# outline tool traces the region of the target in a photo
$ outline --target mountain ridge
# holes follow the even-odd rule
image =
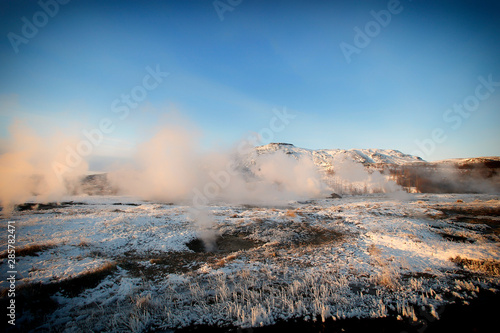
[[[496,192],[500,191],[500,157],[491,156],[489,157],[459,158],[430,162],[426,161],[419,157],[403,153],[397,150],[389,149],[320,149],[316,150],[300,148],[288,143],[271,143],[254,148],[257,154],[266,154],[281,151],[299,160],[303,157],[311,158],[314,164],[326,175],[326,179],[337,174],[337,170],[357,169],[355,162],[370,172],[377,171],[388,176],[408,191],[415,192],[438,193],[471,193]],[[346,166],[342,166],[345,162],[352,162]]]
[[[278,151],[282,151],[286,154],[293,155],[297,157],[305,155],[310,155],[314,162],[319,165],[332,164],[333,160],[341,158],[349,158],[356,162],[366,165],[369,164],[399,164],[397,165],[419,162],[427,162],[419,157],[403,153],[401,151],[392,149],[378,149],[374,148],[364,149],[313,149],[301,148],[289,143],[273,143],[275,142],[255,147],[257,154],[271,153]]]
[[[411,165],[416,164],[440,165],[441,164],[455,164],[462,165],[484,163],[498,164],[500,168],[500,156],[463,157],[452,158],[434,161],[427,161],[418,156],[407,154],[395,149],[364,148],[342,149],[338,148],[312,149],[298,147],[291,143],[273,142],[268,144],[254,147],[258,154],[269,153],[277,151],[282,151],[290,155],[300,156],[306,154],[312,154],[313,160],[324,159],[328,155],[333,158],[338,157],[349,157],[353,160],[364,165],[383,164]]]

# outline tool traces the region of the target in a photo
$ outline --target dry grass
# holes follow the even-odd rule
[[[218,260],[215,264],[214,263],[215,268],[221,268],[225,266],[228,262],[232,261],[237,258],[237,256],[236,254],[232,254]]]
[[[274,250],[270,249],[266,249],[263,254],[265,258],[272,258],[277,257],[277,253]]]
[[[290,217],[291,217],[295,218],[297,216],[295,211],[293,210],[287,210],[285,214],[285,216]]]
[[[400,279],[399,272],[391,266],[390,262],[382,257],[382,251],[378,247],[372,244],[368,247],[368,251],[372,258],[375,264],[380,267],[380,272],[376,275],[372,277],[372,281],[377,285],[384,287],[390,290],[396,290],[400,285]]]
[[[101,265],[93,269],[87,270],[83,272],[79,275],[73,278],[61,281],[58,281],[51,284],[47,285],[47,287],[53,287],[50,289],[57,289],[65,294],[73,297],[77,295],[86,289],[95,287],[99,282],[107,276],[115,271],[118,265],[114,262],[106,262]]]
[[[38,255],[38,253],[57,246],[53,243],[46,242],[48,243],[34,244],[30,244],[16,248],[16,257],[29,256],[34,256]],[[0,259],[7,258],[8,254],[7,251],[4,251],[0,253]]]
[[[227,263],[225,258],[223,258],[214,263],[214,266],[217,270],[217,268],[221,268],[225,266],[226,264]]]
[[[462,258],[458,256],[454,258],[450,258],[451,261],[460,266],[466,269],[494,276],[500,276],[500,261],[497,261],[489,259],[485,260],[481,260]]]
[[[368,251],[371,256],[380,256],[381,252],[381,251],[376,245],[372,244],[368,247]]]
[[[399,275],[396,271],[391,269],[389,266],[384,266],[386,267],[383,267],[382,271],[373,278],[373,282],[378,285],[386,288],[390,290],[397,290],[400,285],[399,280],[400,280]]]
[[[107,262],[102,265],[93,269],[86,271],[85,270],[84,276],[95,275],[106,274],[106,275],[116,269],[117,264],[114,262]]]
[[[88,241],[86,240],[81,240],[80,243],[77,244],[78,247],[89,247],[90,245]]]

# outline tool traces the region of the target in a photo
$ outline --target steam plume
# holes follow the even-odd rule
[[[63,161],[66,156],[66,147],[75,145],[77,138],[58,133],[51,136],[40,136],[20,122],[16,122],[9,128],[10,136],[5,145],[6,149],[0,156],[0,205],[2,206],[4,215],[9,215],[16,204],[21,204],[36,194],[40,201],[56,201],[66,194],[77,191],[80,177],[86,173],[88,165],[84,162],[66,171],[62,182],[54,170],[54,162]]]

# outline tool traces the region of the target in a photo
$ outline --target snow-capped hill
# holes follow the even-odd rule
[[[265,153],[269,153],[274,152],[279,150],[284,152],[287,153],[292,153],[292,154],[301,149],[296,147],[292,144],[288,143],[269,143],[269,144],[256,147],[255,150],[260,154]]]
[[[425,162],[419,157],[403,153],[397,150],[385,149],[352,149],[348,150],[338,149],[324,149],[316,150],[300,148],[288,143],[271,143],[266,145],[260,146],[255,148],[256,152],[260,154],[270,153],[280,151],[298,158],[301,156],[310,156],[316,165],[323,167],[331,166],[334,160],[345,159],[349,159],[365,165],[376,164],[388,164],[403,165],[418,162]]]
[[[349,150],[333,149],[316,150],[316,154],[327,156],[337,157],[344,156],[362,164],[395,164],[400,165],[417,162],[421,162],[425,161],[419,157],[403,153],[397,150],[385,149],[351,149]]]

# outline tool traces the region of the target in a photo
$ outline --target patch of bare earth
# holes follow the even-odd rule
[[[458,199],[456,203],[442,204],[437,204],[430,207],[443,213],[443,215],[439,217],[445,219],[450,222],[457,225],[466,224],[480,224],[488,226],[488,228],[481,231],[481,233],[493,235],[493,237],[500,236],[500,200],[476,201],[466,203]]]
[[[196,238],[186,244],[190,251],[160,253],[147,255],[130,252],[119,258],[115,258],[120,266],[128,271],[134,276],[142,277],[153,280],[162,275],[171,274],[188,274],[207,264],[215,269],[225,266],[229,262],[241,257],[254,260],[270,259],[280,261],[282,256],[291,252],[299,252],[305,254],[324,244],[340,241],[344,236],[338,232],[304,223],[296,223],[282,224],[276,223],[274,232],[281,232],[285,236],[290,236],[290,238],[281,242],[271,242],[264,239],[258,239],[255,235],[260,233],[254,228],[261,228],[256,225],[244,232],[231,233],[225,232],[216,239],[214,249],[207,251],[204,242],[200,239]]]
[[[457,202],[453,203],[440,204],[432,205],[431,208],[441,211],[448,215],[461,215],[478,217],[479,216],[485,216],[500,217],[500,200],[477,201],[469,202],[464,202],[458,199]]]

